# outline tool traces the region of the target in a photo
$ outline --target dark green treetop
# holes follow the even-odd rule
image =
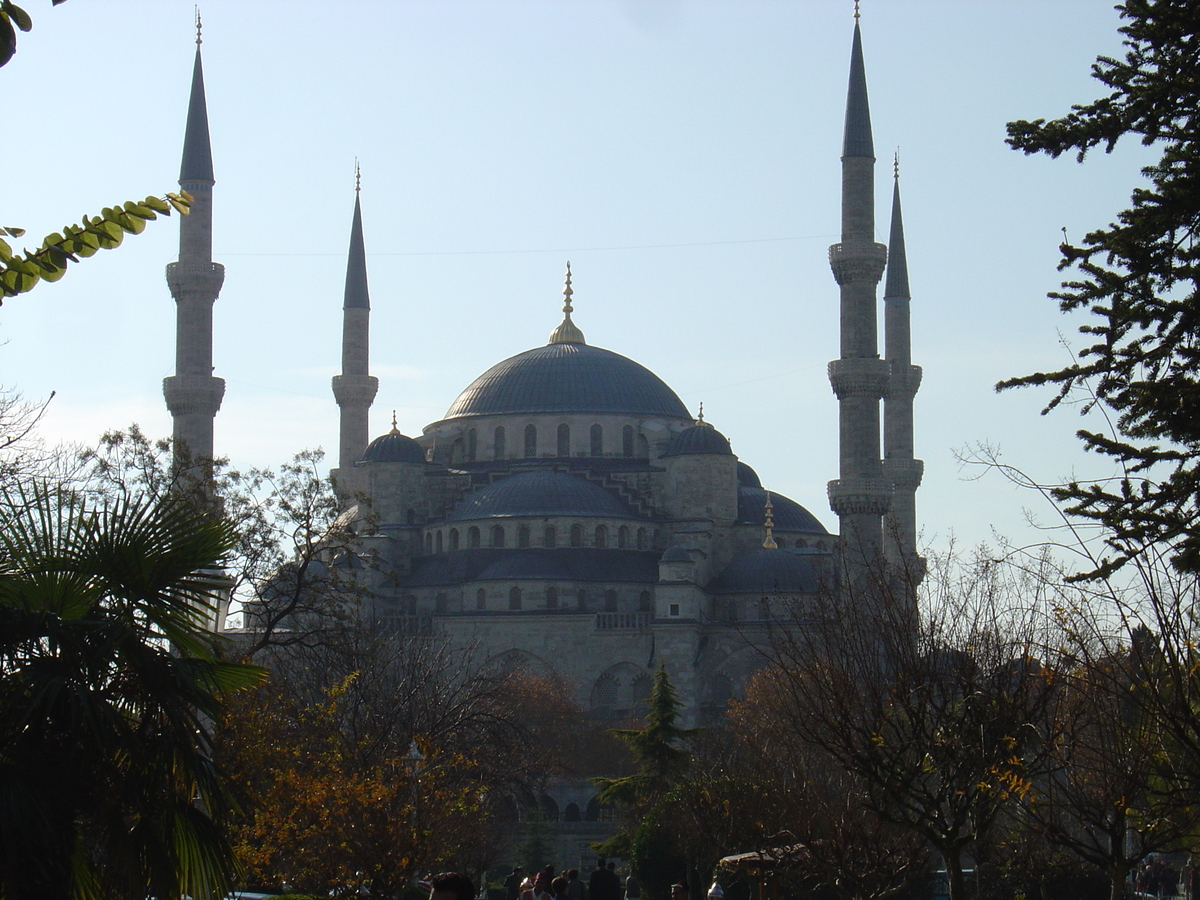
[[[1075,274],[1051,295],[1065,312],[1085,309],[1093,315],[1080,329],[1087,343],[1068,366],[1002,381],[996,388],[1049,384],[1058,388],[1043,414],[1066,400],[1081,399],[1083,412],[1098,407],[1113,413],[1112,433],[1083,429],[1077,433],[1087,449],[1116,461],[1121,473],[1109,480],[1064,483],[1054,491],[1068,513],[1104,526],[1108,551],[1083,578],[1109,574],[1153,545],[1183,571],[1200,571],[1200,244],[1200,6],[1189,0],[1130,0],[1119,7],[1126,58],[1098,57],[1091,72],[1110,92],[1058,119],[1009,122],[1008,143],[1016,149],[1056,157],[1073,150],[1080,162],[1096,146],[1110,153],[1123,136],[1137,136],[1143,145],[1161,147],[1161,159],[1142,170],[1147,183],[1134,189],[1130,208],[1117,213],[1117,221],[1087,234],[1079,245],[1063,240],[1059,268]]]

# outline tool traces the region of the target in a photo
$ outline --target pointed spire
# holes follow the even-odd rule
[[[712,427],[704,419],[703,403],[702,400],[699,404],[699,409],[697,418],[695,422],[695,426],[703,426]]]
[[[394,408],[392,412],[391,431],[388,433],[395,434],[400,434],[398,427],[397,422],[396,410]]]
[[[196,14],[197,44],[195,58],[179,180],[181,184],[185,182],[201,182],[214,183],[213,168],[200,46],[201,42],[201,22],[198,9]]]
[[[355,168],[355,201],[345,283],[344,302],[344,309],[360,308],[369,309],[370,307],[360,200],[360,169],[356,159]]]
[[[842,158],[859,157],[874,158],[873,143],[861,35],[856,4],[854,30],[845,119]]]
[[[778,546],[773,537],[773,509],[770,492],[766,490],[766,500],[764,508],[764,539],[762,545],[763,549],[778,549]]]
[[[898,150],[894,159],[894,182],[886,280],[885,284],[884,299],[910,299],[910,294],[905,249],[899,186]]]
[[[571,314],[573,310],[571,299],[573,295],[571,269],[568,260],[566,271],[564,291],[564,305],[562,309],[565,318],[550,335],[549,344],[564,343],[586,344],[583,332],[571,321]]]

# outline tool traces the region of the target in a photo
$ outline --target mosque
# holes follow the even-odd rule
[[[923,463],[913,457],[913,402],[922,371],[910,361],[908,287],[898,182],[894,182],[890,245],[875,243],[874,154],[860,28],[855,17],[842,153],[842,234],[828,255],[841,298],[840,354],[829,365],[830,383],[840,407],[840,470],[828,489],[829,505],[840,521],[836,536],[800,503],[764,489],[751,465],[735,456],[725,435],[686,408],[674,391],[648,368],[613,351],[589,344],[573,315],[570,267],[565,276],[563,317],[543,344],[492,365],[451,401],[444,416],[413,437],[393,429],[371,441],[367,415],[379,385],[369,366],[369,296],[360,199],[356,190],[344,300],[341,373],[332,380],[341,421],[338,465],[330,474],[350,516],[364,522],[359,556],[341,563],[361,570],[380,627],[412,634],[442,634],[502,662],[555,672],[577,689],[580,703],[598,718],[625,719],[646,701],[653,667],[665,663],[690,726],[717,716],[763,659],[754,645],[769,623],[789,618],[823,592],[844,590],[872,569],[917,571],[915,498]],[[213,456],[213,427],[225,382],[212,374],[212,311],[225,271],[211,259],[213,176],[200,50],[197,46],[179,184],[195,197],[191,214],[182,220],[179,259],[166,270],[178,317],[176,372],[163,381],[176,444],[198,458]],[[885,272],[883,356],[879,353],[877,290]],[[559,800],[580,810],[588,797]]]

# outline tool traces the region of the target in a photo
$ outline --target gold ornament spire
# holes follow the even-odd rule
[[[898,182],[899,174],[899,170],[898,147],[894,153],[893,172],[894,176],[894,180]]]
[[[396,434],[400,433],[398,429],[397,423],[396,410],[392,410],[392,418],[391,429],[390,433]]]
[[[201,34],[202,30],[202,24],[201,17],[198,5],[195,8],[196,41],[195,42],[197,46],[200,46],[202,42],[202,38]]]
[[[854,7],[854,17],[856,21],[860,18],[859,0],[855,0]]]
[[[361,190],[361,172],[358,158],[356,156],[355,161],[355,190],[356,194],[359,194]]]
[[[704,427],[712,427],[709,423],[705,421],[704,417],[703,402],[701,401],[699,405],[698,417],[694,425]]]
[[[764,509],[764,528],[765,534],[762,546],[765,549],[778,549],[778,546],[773,537],[773,520],[772,505],[769,491],[767,491]]]
[[[563,291],[564,303],[562,310],[564,314],[564,319],[552,333],[549,339],[549,344],[564,343],[587,344],[582,331],[571,321],[571,314],[573,310],[571,299],[573,295],[571,266],[568,260],[566,269],[565,284]]]

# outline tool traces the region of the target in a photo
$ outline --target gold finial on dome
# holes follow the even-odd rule
[[[564,301],[563,311],[564,315],[563,320],[550,336],[549,343],[564,343],[587,344],[582,331],[571,321],[571,314],[573,310],[571,299],[573,294],[570,263],[568,260],[566,269],[565,284],[563,291]]]
[[[359,194],[361,190],[361,172],[358,158],[356,156],[355,161],[355,193]]]
[[[392,410],[392,425],[390,433],[395,434],[399,434],[397,423],[396,410]]]
[[[199,47],[202,42],[202,24],[200,11],[198,5],[195,8],[196,45]]]
[[[712,427],[710,423],[706,422],[704,418],[703,402],[699,402],[699,409],[697,418],[694,424],[699,427]]]
[[[764,526],[765,534],[762,546],[765,549],[778,549],[778,546],[773,537],[773,520],[772,505],[769,491],[767,491],[764,512]]]

